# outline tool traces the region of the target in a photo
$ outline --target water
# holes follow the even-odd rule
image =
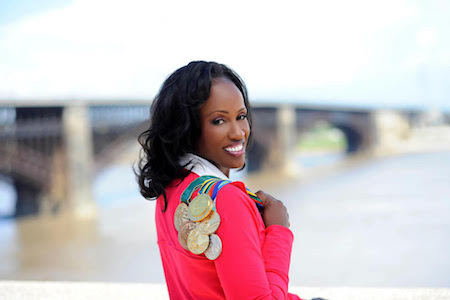
[[[340,173],[330,175],[325,178],[298,186],[290,185],[272,190],[279,198],[284,200],[290,212],[292,227],[296,237],[293,249],[291,269],[291,283],[297,285],[361,286],[422,287],[450,287],[450,195],[450,152],[441,152],[399,156],[375,160],[352,167]]]
[[[99,173],[94,183],[94,197],[99,205],[103,207],[107,207],[117,205],[123,205],[133,199],[139,198],[140,196],[136,180],[132,171],[132,167],[128,165],[116,165],[108,168]]]
[[[296,157],[296,161],[302,168],[306,169],[325,166],[334,164],[339,162],[346,158],[346,154],[343,152],[315,152],[317,153],[311,152],[313,153],[299,153]]]
[[[283,200],[289,210],[291,226],[295,236],[292,255],[290,276],[292,285],[305,286],[373,286],[396,287],[450,287],[450,156],[450,152],[436,152],[411,155],[396,156],[361,162],[312,180],[287,180],[280,184],[259,187]],[[96,177],[94,193],[99,205],[99,218],[96,222],[80,225],[56,218],[44,221],[8,222],[0,223],[0,261],[0,279],[35,280],[56,280],[164,282],[164,277],[157,247],[154,223],[154,202],[146,201],[141,198],[130,166],[120,165],[106,169]],[[245,172],[238,175],[245,178]]]

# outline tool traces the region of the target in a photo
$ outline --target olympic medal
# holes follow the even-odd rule
[[[210,260],[214,260],[218,258],[220,255],[222,251],[222,244],[221,240],[219,236],[215,234],[212,234],[209,236],[210,240],[209,245],[207,249],[206,249],[204,253],[206,257]]]
[[[188,207],[189,217],[192,221],[198,222],[206,218],[211,212],[213,208],[213,204],[212,200],[209,195],[205,194],[199,194],[191,201]]]
[[[209,242],[210,240],[208,235],[202,233],[196,229],[193,230],[189,232],[187,239],[187,244],[188,248],[192,253],[197,254],[201,254],[208,248]]]
[[[178,239],[180,244],[185,250],[189,250],[187,243],[187,240],[189,233],[197,227],[197,224],[193,222],[188,222],[181,226],[181,227],[179,231],[178,232]]]
[[[211,234],[215,233],[219,226],[221,221],[220,216],[216,211],[213,211],[208,217],[200,222],[198,226],[198,229],[201,233],[206,234]]]
[[[177,231],[180,231],[181,226],[185,223],[189,221],[188,207],[185,203],[181,202],[178,206],[175,211],[174,218],[174,224]]]

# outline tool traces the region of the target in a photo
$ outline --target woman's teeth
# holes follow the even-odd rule
[[[243,148],[243,144],[238,145],[233,147],[229,147],[225,148],[226,151],[233,152],[237,152],[242,151]]]

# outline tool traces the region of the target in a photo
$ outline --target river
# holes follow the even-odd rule
[[[283,200],[289,210],[291,226],[295,236],[292,255],[290,275],[292,285],[301,286],[450,287],[450,184],[450,152],[430,152],[364,160],[310,178],[290,179],[263,188],[268,192]],[[99,205],[99,217],[97,221],[79,225],[60,217],[48,218],[44,220],[33,218],[19,222],[4,220],[0,222],[0,279],[31,280],[67,280],[145,282],[163,282],[164,278],[156,244],[153,220],[154,202],[144,200],[139,196],[130,166],[118,165],[104,171],[96,178],[94,194]]]

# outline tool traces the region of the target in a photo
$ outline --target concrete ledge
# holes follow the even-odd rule
[[[137,283],[110,283],[88,282],[51,282],[29,281],[0,281],[0,299],[17,300],[73,300],[77,299],[90,300],[117,300],[121,299],[146,300],[152,299],[157,300],[169,299],[166,288],[163,284]]]
[[[330,300],[381,300],[379,299],[388,300],[439,300],[450,299],[450,289],[444,288],[371,288],[349,287],[292,287],[289,291],[297,294],[302,297],[308,299],[315,297],[321,297]]]
[[[166,289],[165,284],[139,283],[110,283],[88,282],[49,282],[27,281],[0,281],[0,299],[17,300],[27,300],[31,299],[36,300],[73,300],[77,299],[90,300],[117,300],[121,299],[146,300],[150,299],[154,300],[169,299]],[[331,300],[369,300],[373,299],[394,300],[441,300],[450,299],[450,289],[446,288],[363,288],[341,287],[332,288],[326,287],[291,287],[290,292],[299,294],[302,298],[309,299],[315,297],[322,297]]]

